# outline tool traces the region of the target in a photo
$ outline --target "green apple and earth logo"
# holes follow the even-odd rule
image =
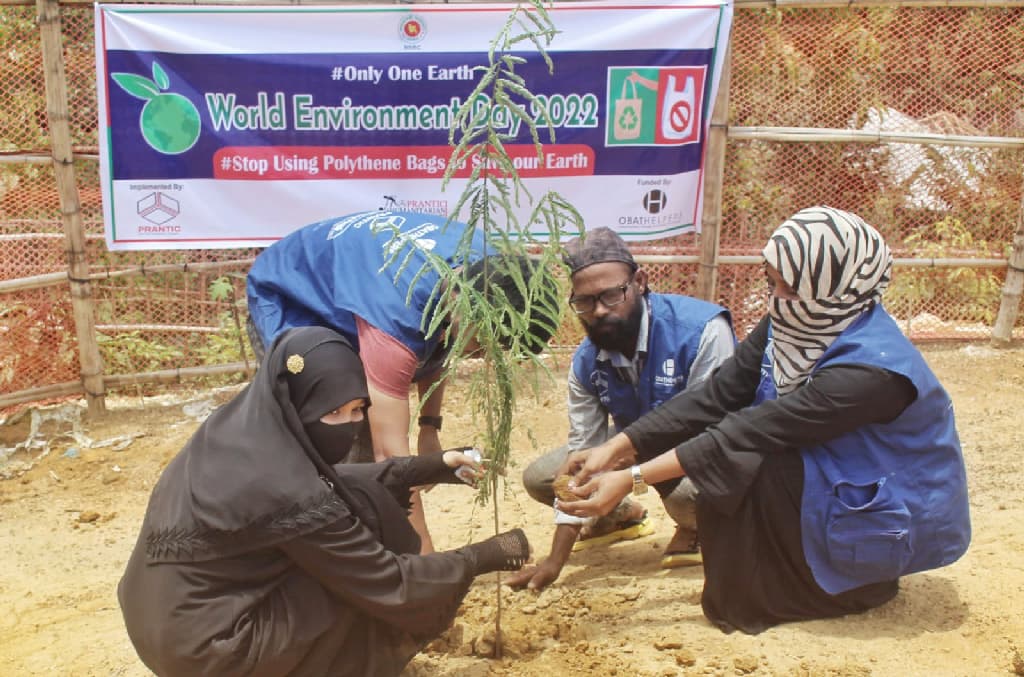
[[[134,73],[113,73],[112,78],[127,93],[146,102],[140,114],[140,127],[143,138],[157,152],[169,155],[176,155],[186,151],[194,145],[200,136],[201,124],[199,113],[194,104],[181,94],[166,91],[170,85],[170,79],[161,66],[154,61],[152,67],[152,80]]]

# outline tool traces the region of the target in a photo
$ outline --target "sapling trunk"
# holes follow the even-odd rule
[[[463,351],[473,337],[480,343],[480,351],[473,356],[484,360],[484,368],[470,372],[469,397],[475,420],[483,424],[478,443],[488,461],[484,481],[480,482],[477,500],[482,505],[496,497],[510,459],[510,443],[517,391],[528,375],[535,380],[538,373],[552,375],[535,349],[561,326],[565,279],[561,245],[562,238],[583,233],[582,219],[577,210],[555,191],[534,197],[522,182],[505,145],[516,141],[494,127],[492,111],[498,105],[520,119],[540,160],[544,157],[538,122],[528,111],[537,111],[548,132],[547,139],[554,143],[554,128],[542,100],[536,98],[516,68],[526,60],[511,50],[533,47],[552,73],[555,67],[546,50],[557,32],[543,1],[531,0],[513,9],[489,48],[487,66],[477,67],[477,85],[454,116],[448,135],[452,151],[441,188],[447,185],[460,165],[474,168],[451,211],[450,219],[463,220],[471,226],[461,243],[458,258],[470,262],[473,228],[485,233],[485,257],[498,253],[506,258],[485,259],[483,280],[502,277],[524,301],[525,308],[517,308],[499,286],[480,283],[467,272],[467,266],[452,266],[428,255],[427,265],[441,277],[434,294],[435,308],[424,328],[428,334],[445,330],[452,318],[458,318],[456,335],[448,337],[449,347],[441,380],[451,377],[464,358]],[[495,657],[502,656],[500,573],[496,584]],[[525,256],[532,262],[526,270],[502,262]],[[493,501],[494,533],[501,532],[498,500]],[[517,215],[526,207],[530,213],[522,222]],[[547,230],[542,240],[535,235],[539,227]]]

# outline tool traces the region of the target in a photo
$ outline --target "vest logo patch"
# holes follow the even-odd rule
[[[684,374],[676,374],[675,362],[673,358],[667,358],[661,365],[662,374],[656,375],[654,379],[656,385],[663,386],[674,387],[685,382],[686,378]]]
[[[344,234],[349,229],[358,229],[368,225],[373,235],[390,232],[391,238],[383,247],[384,259],[389,260],[398,255],[409,243],[424,251],[431,251],[436,247],[437,241],[427,236],[440,229],[435,223],[428,221],[405,230],[407,220],[405,216],[381,210],[351,215],[343,218],[334,223],[325,238],[330,241]]]
[[[378,217],[378,212],[363,212],[344,217],[333,223],[330,230],[325,238],[329,241],[339,237],[352,227],[358,229],[368,225],[372,225]]]
[[[603,372],[596,370],[591,373],[591,384],[594,388],[595,392],[601,403],[607,407],[610,401],[607,377]]]

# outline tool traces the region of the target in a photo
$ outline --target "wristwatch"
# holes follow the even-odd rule
[[[443,418],[442,416],[432,416],[422,415],[424,416],[419,416],[418,421],[419,426],[429,426],[433,427],[440,432],[441,429]]]
[[[644,494],[648,491],[648,486],[641,473],[639,465],[634,465],[630,468],[633,484],[632,494],[638,496]]]

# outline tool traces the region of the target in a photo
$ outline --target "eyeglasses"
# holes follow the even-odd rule
[[[608,288],[595,295],[582,295],[570,297],[569,302],[571,307],[576,314],[586,314],[594,311],[598,301],[607,308],[613,307],[623,303],[626,299],[627,291],[632,281],[632,276],[629,280],[617,286]]]

